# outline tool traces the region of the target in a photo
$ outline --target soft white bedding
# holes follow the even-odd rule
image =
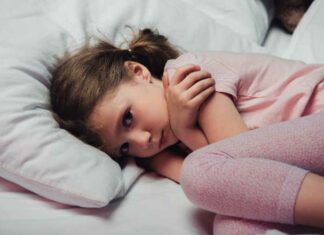
[[[98,209],[89,209],[72,207],[46,200],[25,190],[19,186],[15,185],[4,180],[0,180],[0,235],[36,234],[57,235],[86,235],[90,234],[99,235],[113,234],[124,235],[131,235],[135,234],[148,235],[155,234],[159,235],[170,234],[188,235],[189,234],[211,234],[213,217],[211,213],[200,210],[191,205],[182,192],[178,185],[166,179],[163,179],[153,174],[148,174],[141,177],[131,189],[127,196],[124,199],[112,202],[108,206]]]
[[[212,234],[213,214],[197,208],[188,201],[178,184],[151,173],[142,174],[142,170],[131,163],[120,174],[123,184],[113,196],[119,196],[127,195],[122,198],[111,201],[107,206],[97,209],[90,209],[71,206],[52,201],[39,196],[24,188],[28,186],[19,181],[20,186],[0,177],[0,235],[43,234],[82,235],[90,234],[99,235],[108,234],[129,235],[138,234],[145,235],[156,234],[203,235]],[[193,1],[188,1],[183,9],[188,18],[199,16],[199,23],[183,28],[185,23],[179,22],[173,30],[168,30],[169,20],[156,21],[153,13],[170,11],[167,16],[175,18],[176,13],[172,14],[170,6],[175,7],[180,6],[167,1],[161,5],[156,2],[137,1],[144,5],[151,7],[152,11],[139,12],[131,17],[123,18],[113,17],[114,22],[107,22],[107,18],[103,17],[104,8],[98,14],[101,18],[95,20],[97,15],[93,15],[93,11],[85,9],[93,7],[88,0],[87,7],[80,7],[72,12],[71,8],[76,6],[77,0],[71,0],[48,16],[51,20],[55,20],[60,27],[65,27],[64,32],[69,32],[70,36],[62,34],[56,38],[64,37],[64,48],[80,45],[95,31],[108,27],[108,34],[115,38],[116,42],[121,41],[122,37],[115,28],[109,28],[113,25],[118,26],[126,22],[131,22],[135,25],[160,27],[160,31],[167,33],[171,40],[179,43],[185,49],[201,50],[205,48],[218,50],[247,51],[268,53],[284,57],[324,63],[324,48],[322,44],[324,32],[324,16],[318,13],[324,11],[324,3],[320,0],[315,1],[292,36],[275,26],[270,28],[264,41],[262,47],[258,45],[261,35],[249,33],[250,38],[246,40],[226,28],[213,21],[213,17],[207,17],[210,12],[206,12],[207,7],[203,5],[199,11],[190,11]],[[35,22],[28,24],[29,16],[40,14],[40,10],[35,6],[40,1],[27,1],[29,4],[17,4],[19,1],[0,0],[0,6],[5,5],[0,11],[0,44],[2,51],[13,45],[21,45],[21,50],[32,50],[25,47],[21,40],[32,40],[35,35],[29,35],[27,29],[23,35],[16,34],[14,28],[4,28],[5,25],[12,27],[16,25],[16,21],[26,22],[26,27],[39,27]],[[221,27],[232,36],[225,41],[233,46],[228,47],[217,31]],[[184,34],[192,30],[203,35],[195,38],[183,38]],[[121,1],[119,6],[129,10],[130,15],[134,10],[126,5],[136,3],[132,1]],[[44,1],[44,7],[54,7],[55,1]],[[10,34],[12,38],[11,42],[1,40],[1,36]],[[6,62],[2,56],[0,62],[0,67]],[[279,234],[279,231],[269,231],[268,234]],[[87,22],[81,21],[85,18],[92,19]],[[201,30],[199,25],[203,24],[206,28]],[[68,11],[76,15],[67,15]],[[141,17],[148,19],[146,23]],[[259,37],[252,40],[253,35]],[[113,8],[108,13],[112,14]]]

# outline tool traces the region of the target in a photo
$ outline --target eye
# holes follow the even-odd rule
[[[128,154],[129,148],[129,144],[127,143],[125,143],[121,145],[120,150],[120,154],[124,156],[126,156]]]
[[[124,114],[122,118],[122,126],[127,128],[130,127],[133,121],[133,115],[128,109]],[[119,149],[120,154],[125,156],[128,155],[129,149],[129,144],[127,143],[125,143],[120,146],[120,151]]]
[[[124,127],[128,127],[132,124],[133,116],[131,112],[130,111],[126,111],[122,119],[122,124]]]

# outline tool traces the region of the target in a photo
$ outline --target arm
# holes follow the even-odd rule
[[[177,69],[170,85],[169,84],[167,75],[163,75],[163,82],[167,99],[171,126],[177,137],[187,146],[192,150],[195,150],[206,145],[248,130],[239,113],[229,95],[219,92],[215,92],[214,81],[207,72],[201,71],[199,66],[187,65]],[[197,118],[199,124],[197,126]]]
[[[225,91],[229,94],[235,95],[238,91],[237,88],[241,81],[247,79],[247,84],[256,75],[250,72],[250,69],[240,70],[242,66],[234,67],[241,64],[242,64],[241,57],[231,56],[224,54],[226,64],[219,61],[222,53],[213,55],[209,54],[194,54],[188,53],[181,56],[175,61],[168,64],[167,69],[170,69],[170,74],[172,77],[170,87],[175,87],[186,81],[190,81],[189,75],[193,70],[185,69],[188,63],[198,65],[198,68],[209,72],[207,76],[217,83],[212,85],[215,87],[220,87],[219,90]],[[214,92],[205,99],[199,105],[198,115],[194,118],[184,115],[184,119],[188,119],[199,123],[198,129],[199,127],[207,140],[207,143],[211,143],[240,133],[244,131],[248,130],[230,97],[224,93],[216,92],[214,88]],[[185,143],[185,139],[188,135],[183,134],[182,136],[175,133],[180,140]],[[183,94],[183,90],[172,99],[169,100],[177,100],[176,98]],[[173,110],[179,117],[179,108]],[[178,105],[174,107],[185,106],[178,101]],[[170,125],[176,130],[177,126],[182,126],[180,125]],[[221,78],[226,77],[226,82]],[[171,75],[173,71],[175,75]],[[184,127],[179,130],[185,129]],[[179,67],[184,64],[184,66]]]
[[[223,94],[225,93],[215,92],[201,107],[198,119],[199,124],[209,143],[216,142],[225,138],[237,135],[248,130],[248,129],[229,95]]]
[[[206,136],[200,128],[191,129],[186,131],[187,137],[183,139],[184,144],[192,150],[195,150],[208,144],[207,139],[211,143],[240,133],[248,130],[229,96],[225,95],[225,94],[217,92],[209,98],[201,108],[199,116],[200,124],[206,134]],[[179,176],[184,156],[170,150],[165,150],[151,159],[149,164],[151,169],[161,175],[171,179],[179,183]],[[209,124],[213,122],[213,125]]]
[[[205,71],[201,71],[199,66],[191,65],[185,65],[177,70],[173,82],[169,83],[168,75],[165,73],[162,78],[165,91],[165,96],[168,106],[168,110],[170,122],[172,129],[176,135],[182,142],[184,144],[192,150],[195,150],[208,144],[207,140],[203,133],[197,125],[197,117],[199,108],[204,101],[214,92],[214,80],[210,78],[210,74]],[[179,183],[179,176],[184,156],[188,153],[176,151],[173,151],[169,148],[148,159],[136,159],[140,166],[150,169],[161,175],[171,179]]]
[[[184,153],[178,151],[174,151],[170,149],[167,149],[163,151],[150,158],[144,158],[136,159],[137,162],[140,166],[153,171],[158,174],[165,177],[170,179],[178,183],[179,182],[179,178],[180,172],[183,162],[185,155]]]
[[[178,68],[173,77],[173,80],[169,83],[168,75],[166,72],[163,76],[163,84],[165,91],[165,97],[168,105],[168,109],[170,124],[173,131],[179,140],[192,150],[195,150],[208,144],[207,139],[197,124],[197,118],[201,105],[215,92],[214,81],[208,72],[200,70],[199,66],[189,64]]]

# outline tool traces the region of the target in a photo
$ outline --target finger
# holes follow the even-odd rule
[[[210,78],[206,78],[206,79],[201,80],[197,82],[192,86],[188,89],[186,91],[188,98],[188,99],[192,99],[196,96],[200,94],[202,92],[210,87],[214,87],[215,90],[215,83],[214,79]]]
[[[192,107],[199,108],[200,108],[200,107],[209,97],[215,93],[215,89],[214,87],[210,87],[206,89],[193,98],[189,103],[189,105],[192,105]]]
[[[189,65],[185,65],[178,68],[174,74],[174,75],[171,82],[172,85],[176,85],[178,84],[184,79],[191,73],[200,70],[200,67],[198,65],[188,64]]]
[[[169,77],[167,71],[164,71],[162,78],[163,86],[165,90],[168,88],[169,84]]]
[[[205,71],[197,71],[190,73],[186,78],[186,79],[182,81],[180,85],[182,89],[184,89],[186,90],[193,86],[193,85],[199,81],[212,78],[211,77],[211,74],[209,72]]]

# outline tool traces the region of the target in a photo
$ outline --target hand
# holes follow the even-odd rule
[[[195,65],[186,65],[177,69],[171,82],[169,83],[168,75],[165,72],[162,79],[165,92],[165,96],[167,101],[170,123],[172,129],[175,135],[181,140],[182,140],[190,133],[197,128],[197,118],[200,106],[206,101],[209,96],[215,92],[215,81],[208,72],[201,70],[199,66]]]

